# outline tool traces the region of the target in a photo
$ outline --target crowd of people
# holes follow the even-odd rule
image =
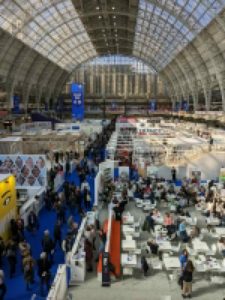
[[[194,262],[190,259],[186,246],[196,238],[202,239],[201,234],[201,228],[195,218],[192,214],[195,208],[202,207],[201,215],[202,213],[203,220],[210,216],[218,218],[219,222],[218,226],[224,226],[225,210],[225,204],[217,190],[215,184],[212,180],[206,185],[202,185],[196,177],[190,179],[184,178],[181,183],[180,187],[176,187],[176,170],[172,167],[171,174],[171,179],[169,183],[164,178],[143,178],[140,176],[138,180],[130,180],[122,187],[120,200],[115,196],[115,192],[119,183],[116,181],[107,183],[101,197],[102,201],[107,203],[111,200],[114,205],[114,218],[120,222],[127,203],[136,199],[142,199],[142,201],[149,201],[153,207],[147,214],[142,225],[142,230],[149,232],[150,237],[147,241],[146,253],[157,255],[161,261],[164,253],[160,249],[161,241],[166,238],[168,241],[180,243],[184,248],[179,258],[181,266],[181,274],[179,280],[179,284],[181,285],[183,298],[192,298],[192,284],[194,269]],[[144,255],[141,255],[141,262],[143,273],[146,277],[150,268]],[[220,254],[225,258],[225,238],[221,237],[217,243]],[[156,232],[156,227],[159,223],[163,229],[159,232]],[[168,207],[163,212],[157,207]],[[205,228],[209,230],[213,229],[205,223]],[[191,222],[189,227],[188,219]]]
[[[79,228],[79,223],[75,221],[75,215],[84,216],[86,212],[92,209],[91,189],[87,179],[90,176],[94,177],[98,168],[98,163],[104,159],[104,149],[114,127],[114,121],[111,124],[104,128],[101,134],[97,135],[95,140],[90,142],[87,149],[85,150],[84,157],[81,159],[78,153],[72,151],[64,153],[60,152],[55,152],[54,164],[48,175],[48,186],[44,197],[45,209],[50,212],[55,212],[56,219],[52,233],[48,228],[45,229],[41,240],[37,239],[36,244],[41,243],[41,252],[38,258],[33,256],[33,250],[29,241],[29,235],[36,237],[40,229],[39,218],[34,211],[29,212],[25,227],[25,221],[19,215],[17,219],[10,220],[10,239],[4,241],[0,236],[0,277],[0,300],[4,299],[7,292],[6,282],[5,278],[6,274],[4,270],[8,263],[9,277],[12,278],[16,276],[17,265],[21,265],[27,291],[32,290],[35,282],[35,273],[39,276],[40,295],[43,296],[45,290],[48,291],[50,287],[52,278],[52,273],[51,269],[54,262],[54,254],[57,249],[64,252],[66,260],[67,255],[71,250]],[[87,226],[85,233],[85,244],[87,267],[88,271],[93,271],[93,249],[95,249],[95,240],[99,224],[96,211],[96,226]],[[61,162],[64,158],[66,159],[65,174],[65,181],[63,185],[63,189],[59,191],[54,191],[54,181],[58,172],[64,172]],[[79,178],[80,185],[68,181],[71,171],[71,161],[76,161],[76,172]],[[105,233],[100,230],[99,235],[103,245],[105,242]],[[63,234],[65,230],[66,225],[66,234]]]

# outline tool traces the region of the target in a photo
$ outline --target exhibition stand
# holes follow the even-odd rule
[[[87,217],[84,217],[81,224],[77,234],[76,239],[71,251],[70,256],[69,262],[70,272],[70,285],[75,285],[79,283],[84,282],[86,274],[86,261],[84,247],[84,232],[86,227],[87,221]]]
[[[24,221],[24,225],[27,226],[28,216],[32,210],[33,211],[34,211],[37,216],[43,207],[44,205],[45,188],[40,188],[38,189],[32,189],[24,190],[26,189],[20,190],[19,189],[20,196],[18,200],[17,198],[17,204],[19,211],[20,216]]]
[[[67,268],[65,264],[61,264],[63,265],[59,265],[53,282],[51,286],[51,288],[46,299],[49,300],[61,300],[66,298],[67,290],[68,289],[67,284]]]
[[[71,251],[68,256],[69,258],[68,260],[68,264],[70,268],[70,285],[75,285],[85,281],[86,271],[86,254],[84,250],[84,233],[86,229],[87,225],[94,225],[95,223],[95,212],[87,212],[87,215],[83,218],[77,234],[76,239],[73,246]]]

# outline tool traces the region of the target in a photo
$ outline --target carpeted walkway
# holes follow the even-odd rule
[[[26,285],[23,276],[21,258],[18,254],[18,260],[16,274],[11,280],[9,277],[9,273],[8,262],[4,257],[3,262],[3,269],[5,273],[6,284],[7,288],[7,292],[5,300],[30,300],[33,294],[37,294],[36,300],[42,299],[46,299],[47,292],[45,298],[39,297],[39,279],[36,272],[35,275],[35,282],[31,291],[26,291]],[[56,220],[56,214],[54,210],[50,211],[43,209],[39,215],[39,219],[40,227],[37,233],[33,234],[27,231],[25,233],[25,237],[28,242],[31,246],[33,258],[36,260],[38,259],[42,250],[41,246],[41,242],[44,230],[48,229],[52,235],[54,227]],[[58,264],[64,263],[64,254],[57,244],[54,255],[54,263],[51,270],[53,280],[57,269]],[[75,171],[65,179],[77,186],[80,185],[80,181],[79,177]],[[94,200],[94,177],[88,175],[87,179],[90,185],[92,205]],[[62,237],[64,237],[67,231],[67,226],[66,224],[62,226]],[[75,221],[80,224],[81,219],[77,212],[74,216]],[[67,209],[66,214],[68,218],[69,213]]]

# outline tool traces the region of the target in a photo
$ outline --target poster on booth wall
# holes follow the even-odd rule
[[[147,166],[147,177],[156,177],[158,174],[158,168],[155,166]]]
[[[84,116],[84,109],[85,111],[84,102],[84,87],[82,84],[72,83],[71,85],[72,103],[72,118],[78,120],[83,120]]]
[[[119,179],[122,181],[129,181],[129,176],[130,174],[129,167],[125,166],[122,166],[118,168],[119,170]]]
[[[220,171],[219,178],[220,182],[225,182],[225,168],[221,168]]]
[[[157,109],[156,104],[156,100],[152,100],[154,99],[150,100],[149,105],[149,111],[152,112],[156,111]]]
[[[201,181],[201,171],[199,170],[192,170],[194,169],[190,170],[190,178],[196,182],[196,183],[200,183]]]
[[[19,114],[20,112],[20,97],[18,95],[14,95],[13,98],[13,105],[12,112],[16,114]]]
[[[21,188],[42,187],[46,186],[47,178],[46,157],[43,155],[0,155],[0,174],[8,174],[10,173],[15,175],[16,179],[16,184],[17,188]]]
[[[11,219],[16,217],[16,193],[15,184],[16,186],[15,178],[12,174],[8,176],[6,175],[4,180],[1,180],[2,175],[0,175],[0,231],[0,235],[3,239],[7,239],[9,238],[10,230],[10,221]]]

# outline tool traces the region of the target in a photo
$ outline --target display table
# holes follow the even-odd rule
[[[134,224],[134,216],[128,215],[124,215],[122,219],[123,220],[123,224],[126,225]]]
[[[223,270],[221,261],[220,261],[215,258],[210,257],[212,258],[210,260],[202,259],[196,259],[194,262],[195,267],[197,272],[210,272],[214,271],[219,272]]]
[[[206,242],[204,242],[198,239],[194,239],[192,242],[193,248],[196,252],[203,253],[205,253],[209,251],[209,247]]]
[[[126,253],[122,253],[121,258],[121,265],[124,267],[136,267],[137,265],[137,255],[133,254],[131,255]]]
[[[124,235],[131,235],[135,232],[135,228],[129,225],[122,225],[122,231]]]
[[[136,249],[137,248],[137,244],[135,240],[122,240],[122,250],[125,251],[131,251]]]
[[[163,260],[165,267],[166,270],[177,269],[181,268],[180,267],[180,262],[178,257],[164,257]]]
[[[215,227],[214,229],[216,234],[217,234],[221,237],[225,237],[225,227]]]
[[[168,252],[172,251],[172,247],[170,241],[163,241],[159,243],[159,250],[164,252]]]
[[[210,217],[206,219],[207,225],[216,226],[218,226],[220,224],[220,220],[217,218],[212,218]]]

